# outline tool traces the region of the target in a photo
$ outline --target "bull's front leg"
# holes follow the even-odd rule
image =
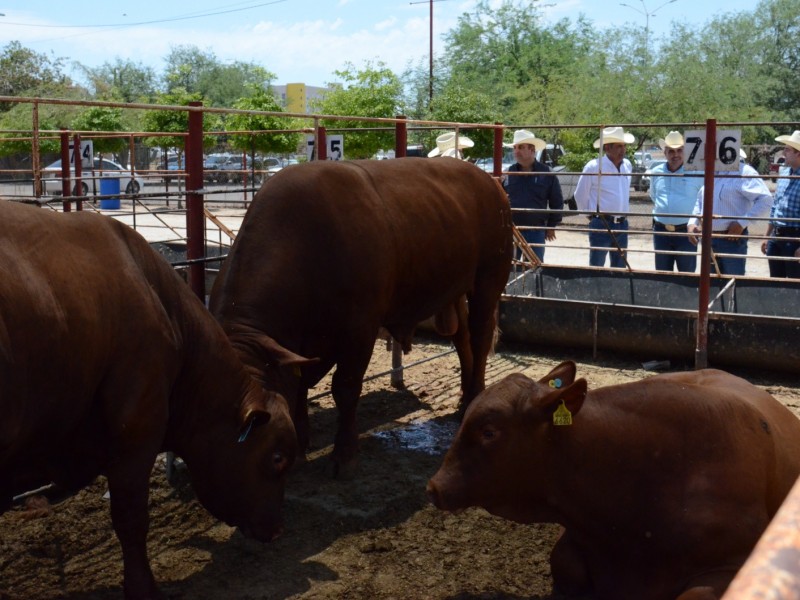
[[[149,477],[152,464],[148,467],[144,466],[133,468],[117,465],[108,475],[112,523],[122,548],[124,577],[123,583],[124,595],[127,600],[146,600],[164,598],[158,590],[152,573],[147,555],[146,540],[149,527],[148,504]]]
[[[345,377],[341,375],[341,371],[337,369],[332,379],[332,391],[334,400],[338,410],[338,420],[332,456],[334,476],[343,475],[350,470],[354,464],[358,451],[358,436],[356,415],[358,402],[361,392],[363,374],[355,376]]]
[[[574,543],[567,530],[565,528],[551,551],[550,560],[554,591],[568,595],[583,595],[593,591],[593,586],[585,559],[582,553]]]

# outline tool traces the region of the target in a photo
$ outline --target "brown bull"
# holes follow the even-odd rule
[[[256,196],[211,293],[211,310],[251,366],[264,370],[264,385],[280,390],[289,401],[301,449],[308,446],[307,391],[335,365],[331,392],[340,413],[333,454],[337,467],[353,459],[357,450],[356,407],[379,328],[383,326],[408,351],[416,324],[434,314],[439,331],[451,335],[460,358],[463,401],[467,403],[484,388],[485,364],[492,345],[499,297],[508,279],[512,249],[511,220],[508,199],[488,174],[460,160],[407,158],[383,161],[316,162],[285,168],[265,183]],[[318,361],[303,361],[303,355]]]
[[[62,214],[0,201],[0,512],[8,508],[13,496],[52,482],[67,490],[77,490],[105,473],[111,496],[111,516],[124,558],[124,590],[127,598],[152,598],[158,593],[146,553],[149,478],[158,452],[172,450],[184,459],[199,500],[212,514],[262,541],[272,539],[279,531],[285,473],[296,456],[296,439],[284,398],[264,391],[249,374],[220,327],[171,267],[132,229],[102,215],[79,213]]]
[[[522,523],[557,522],[565,528],[550,557],[555,589],[563,592],[617,600],[649,600],[717,598],[722,594],[756,543],[800,473],[800,421],[789,410],[764,391],[739,378],[717,370],[664,374],[637,382],[588,391],[585,379],[575,380],[575,363],[563,363],[538,382],[516,373],[489,387],[471,404],[443,464],[428,484],[428,494],[438,508],[453,511],[477,505],[496,515]]]

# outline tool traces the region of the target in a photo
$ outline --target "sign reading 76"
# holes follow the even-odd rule
[[[741,130],[716,130],[717,144],[715,158],[714,171],[739,171],[739,152],[741,144]],[[687,130],[684,135],[685,139],[684,156],[684,167],[686,171],[705,171],[705,152],[706,130]]]

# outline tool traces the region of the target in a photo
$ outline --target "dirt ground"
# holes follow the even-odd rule
[[[391,389],[387,375],[367,382],[360,406],[361,456],[356,474],[348,480],[331,479],[326,472],[336,413],[329,394],[312,400],[312,434],[315,447],[307,462],[295,468],[289,482],[285,507],[287,532],[267,546],[246,539],[233,529],[213,519],[195,499],[184,472],[179,472],[175,488],[165,481],[163,460],[157,464],[151,482],[149,552],[154,572],[166,597],[178,599],[441,599],[460,600],[527,599],[554,600],[547,558],[559,530],[551,524],[524,526],[493,517],[478,508],[456,516],[439,512],[426,502],[424,490],[428,478],[436,471],[457,425],[455,413],[459,384],[458,359],[451,353],[405,370],[406,390]],[[24,521],[20,506],[0,517],[0,599],[121,598],[122,561],[119,546],[110,524],[103,478],[76,496],[53,505],[48,515]],[[489,363],[489,383],[515,371],[539,378],[562,360],[570,357],[579,361],[579,373],[593,387],[635,380],[651,375],[640,364],[654,357],[598,357],[565,352],[537,353],[502,346]],[[797,380],[766,373],[738,373],[766,389],[797,413],[800,402]],[[448,351],[448,347],[433,339],[417,344],[405,360],[407,364]],[[378,343],[369,373],[381,373],[390,367],[390,353]],[[327,381],[310,393],[325,394]]]

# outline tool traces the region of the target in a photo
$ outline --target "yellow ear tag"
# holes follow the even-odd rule
[[[300,378],[301,376],[301,370],[299,366],[294,366],[293,373],[295,377]]]
[[[554,425],[559,426],[565,426],[572,425],[572,415],[565,405],[563,399],[560,405],[553,414],[553,421]]]

